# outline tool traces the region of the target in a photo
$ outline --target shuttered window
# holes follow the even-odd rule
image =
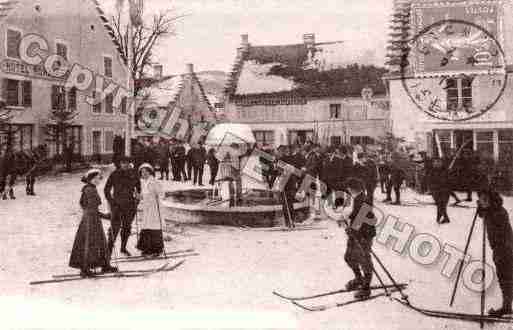
[[[123,97],[121,101],[121,112],[122,114],[126,114],[127,112],[127,97]]]
[[[32,85],[31,81],[22,81],[22,103],[24,107],[31,107],[32,105]]]
[[[68,58],[68,50],[66,45],[62,43],[56,43],[56,53],[62,57],[67,60]]]
[[[105,76],[110,77],[112,77],[112,59],[109,57],[104,57],[104,72]]]
[[[113,131],[104,131],[104,143],[105,143],[104,147],[104,151],[107,153],[111,152],[113,151],[113,147],[114,135]]]
[[[7,32],[7,56],[13,58],[20,58],[19,47],[19,46],[21,39],[21,32],[14,30],[8,29]]]
[[[18,80],[6,79],[5,82],[5,91],[6,101],[7,105],[12,106],[18,106],[19,104],[19,82]]]
[[[77,89],[74,87],[68,91],[68,109],[73,111],[77,109]]]
[[[108,94],[105,99],[105,112],[111,114],[113,113],[113,100],[114,98],[112,94]]]
[[[97,102],[96,97],[97,99],[97,92],[93,91],[92,94],[92,98],[94,99],[93,110],[94,113],[101,113],[102,109],[102,102]]]
[[[66,109],[65,90],[63,86],[56,85],[52,85],[52,92],[51,97],[52,109],[55,110],[61,110]]]

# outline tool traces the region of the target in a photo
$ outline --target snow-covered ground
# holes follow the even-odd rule
[[[460,321],[427,318],[385,298],[381,298],[316,313],[306,312],[274,296],[272,290],[292,295],[307,294],[340,289],[352,276],[343,259],[346,240],[346,234],[332,222],[322,221],[317,225],[323,229],[288,232],[250,231],[237,228],[205,226],[183,226],[183,233],[172,235],[172,241],[165,243],[168,251],[193,248],[201,255],[188,258],[183,266],[174,272],[155,274],[145,278],[88,280],[30,287],[29,281],[50,278],[52,274],[70,273],[75,271],[66,266],[80,216],[78,202],[81,186],[78,174],[45,180],[36,186],[37,197],[26,197],[18,185],[18,200],[0,202],[0,239],[3,244],[0,250],[0,329],[44,328],[49,329],[193,329],[293,328],[303,329],[477,329],[479,325]],[[408,254],[401,256],[388,247],[375,243],[375,250],[399,282],[410,282],[407,292],[412,302],[423,307],[447,310],[454,279],[446,279],[440,273],[446,259],[442,258],[429,268],[415,263]],[[440,226],[434,223],[434,205],[413,205],[418,198],[428,201],[429,197],[406,192],[403,199],[409,206],[384,206],[378,202],[377,206],[414,226],[417,233],[433,234],[442,244],[450,244],[462,250],[473,216],[474,209],[450,208],[451,224]],[[461,284],[453,311],[479,313],[479,294],[471,292]],[[479,221],[469,253],[479,259],[481,243],[481,227]],[[164,261],[149,261],[141,263],[118,264],[122,270],[160,266]],[[487,308],[500,304],[500,294],[496,285],[487,293]],[[347,293],[307,302],[312,305],[352,299]],[[512,329],[512,325],[486,325],[490,329]],[[505,198],[508,210],[513,212],[513,199]],[[185,185],[168,182],[168,189],[176,189]],[[378,201],[384,198],[378,189],[375,194]],[[134,252],[135,236],[130,241]]]

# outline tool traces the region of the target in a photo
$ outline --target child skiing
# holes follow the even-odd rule
[[[487,189],[478,192],[478,214],[484,220],[489,243],[493,253],[493,259],[496,267],[496,271],[503,298],[503,303],[501,308],[488,310],[490,315],[499,317],[508,314],[512,314],[513,290],[513,232],[509,221],[509,217],[508,213],[503,206],[503,200],[497,192]]]
[[[362,207],[367,202],[367,197],[364,192],[364,185],[359,179],[349,179],[346,183],[346,188],[353,198],[353,206],[348,216],[349,222],[346,231],[348,235],[347,247],[344,258],[356,277],[345,285],[348,290],[357,290],[354,296],[358,299],[365,299],[369,297],[371,292],[370,288],[373,272],[373,266],[371,254],[372,242],[376,232],[375,227],[364,222],[359,229],[352,228],[356,218],[359,214]]]

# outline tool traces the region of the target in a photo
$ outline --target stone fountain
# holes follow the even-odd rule
[[[241,124],[218,124],[210,130],[205,142],[206,149],[215,148],[216,156],[220,161],[219,173],[215,184],[209,187],[193,187],[186,189],[166,192],[162,211],[164,218],[169,224],[175,223],[200,223],[204,224],[257,227],[267,227],[280,226],[284,224],[283,212],[280,197],[281,192],[269,190],[261,175],[256,171],[245,171],[249,167],[255,168],[259,163],[258,156],[254,156],[253,150],[255,139],[249,126]],[[303,221],[308,215],[308,204],[304,202],[296,202],[294,206],[297,216],[297,221]]]

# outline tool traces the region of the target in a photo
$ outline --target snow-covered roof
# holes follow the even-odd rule
[[[375,94],[384,94],[385,87],[381,79],[381,73],[375,74],[371,70],[380,70],[373,66],[369,69],[372,64],[373,53],[361,52],[356,45],[340,41],[319,43],[264,46],[254,46],[250,44],[240,49],[226,89],[226,95],[240,97],[252,95],[264,95],[275,94],[291,96],[312,97],[340,96],[345,97],[361,95],[362,84],[371,87]],[[361,72],[370,74],[364,77]],[[354,63],[359,63],[355,68]]]
[[[243,68],[239,77],[236,92],[236,94],[250,94],[269,93],[287,91],[291,91],[297,86],[292,79],[270,74],[270,70],[275,67],[281,67],[282,65],[276,62],[265,64],[260,64],[253,60],[243,62]]]
[[[158,106],[165,107],[175,102],[182,89],[184,81],[184,77],[181,75],[177,75],[165,78],[164,78],[159,82],[147,88],[146,90],[150,95],[149,101],[157,104]]]

